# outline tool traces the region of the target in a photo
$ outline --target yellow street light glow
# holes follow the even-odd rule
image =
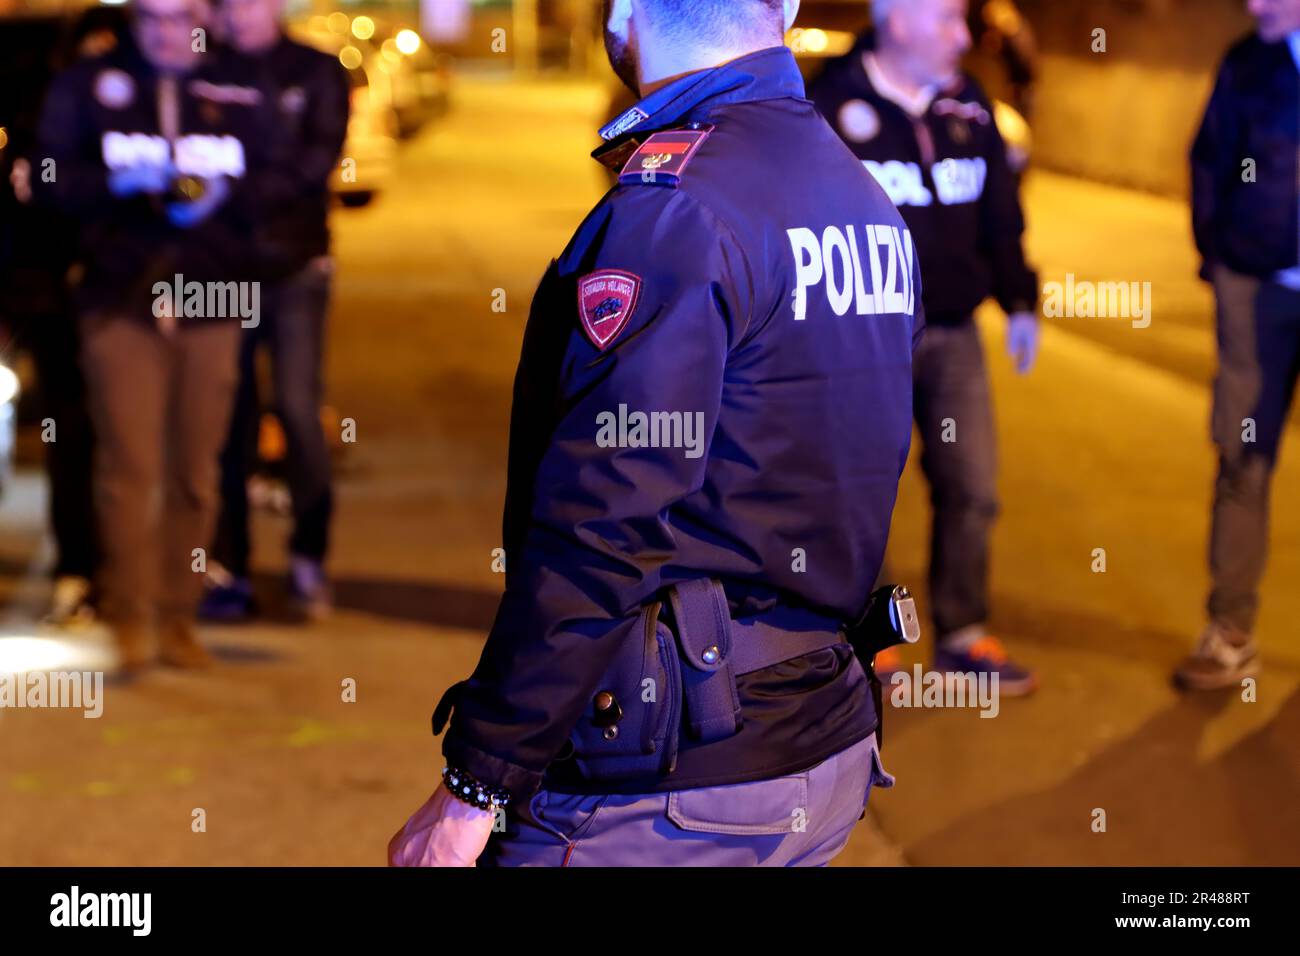
[[[355,47],[350,45],[343,48],[339,54],[339,60],[344,67],[350,69],[355,69],[360,66],[363,60],[362,53]]]
[[[395,39],[398,50],[405,55],[412,55],[420,49],[421,39],[415,31],[408,29],[402,29],[397,34]]]
[[[326,21],[329,31],[340,34],[347,34],[349,26],[349,19],[347,15],[341,12],[336,11],[328,16]]]
[[[352,34],[359,39],[366,40],[372,37],[375,31],[375,25],[373,20],[367,16],[357,16],[352,22],[351,27]]]
[[[819,53],[826,50],[828,43],[828,39],[825,31],[817,28],[810,28],[805,30],[801,36],[802,45],[808,52]]]
[[[0,150],[4,149],[8,142],[8,136],[6,128],[0,125]]]

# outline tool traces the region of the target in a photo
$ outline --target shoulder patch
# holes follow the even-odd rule
[[[101,105],[111,109],[122,109],[130,105],[135,97],[136,89],[134,79],[127,73],[117,68],[109,68],[99,72],[95,78],[93,90],[95,98]]]
[[[636,307],[642,283],[640,276],[623,271],[606,269],[592,273],[580,279],[577,286],[579,314],[583,330],[592,344],[602,351],[612,342],[626,325]]]
[[[651,135],[632,155],[620,173],[619,182],[625,184],[641,183],[677,187],[687,165],[700,146],[712,131],[713,127],[702,127],[698,129],[683,129],[658,132]]]

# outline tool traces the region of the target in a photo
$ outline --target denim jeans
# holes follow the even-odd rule
[[[294,554],[322,561],[326,555],[333,502],[329,449],[321,426],[322,369],[332,261],[322,256],[290,276],[263,285],[262,312],[258,326],[243,329],[240,383],[228,440],[222,455],[222,505],[213,557],[239,577],[248,575],[251,546],[246,482],[256,464],[260,409],[255,364],[257,351],[264,343],[270,351],[274,406],[286,439],[286,476],[292,502],[294,523],[288,549]]]
[[[824,866],[843,849],[856,823],[862,818],[872,786],[892,787],[895,779],[883,770],[873,734],[803,772],[738,784],[638,795],[577,795],[540,790],[525,804],[508,814],[505,832],[494,833],[478,863],[483,866]]]
[[[932,509],[929,590],[937,639],[987,619],[988,554],[991,529],[999,509],[996,485],[996,447],[992,407],[982,348],[974,321],[954,326],[937,325],[928,327],[914,357],[914,413],[922,443],[921,466],[930,487]]]

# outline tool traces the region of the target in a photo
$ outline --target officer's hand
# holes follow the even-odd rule
[[[1016,371],[1023,375],[1030,371],[1035,363],[1038,354],[1040,334],[1039,321],[1032,312],[1016,312],[1009,317],[1007,332],[1007,350],[1015,363]]]
[[[16,199],[23,204],[29,203],[32,199],[31,180],[31,166],[27,159],[19,157],[13,161],[10,174],[10,183]]]
[[[191,201],[168,203],[166,209],[169,221],[178,228],[187,229],[203,222],[221,206],[229,194],[229,182],[225,177],[220,176],[202,180],[204,187],[202,194],[196,199]]]
[[[123,198],[140,194],[159,194],[167,190],[170,180],[170,174],[167,165],[151,164],[139,164],[111,170],[108,175],[108,186],[111,193],[119,198]]]
[[[405,825],[390,841],[388,848],[389,866],[473,867],[477,858],[485,848],[492,832],[495,813],[468,805],[456,798],[441,784],[426,803],[412,815]]]

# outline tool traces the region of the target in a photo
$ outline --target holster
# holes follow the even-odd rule
[[[759,615],[732,620],[724,589],[716,579],[697,579],[668,588],[667,603],[655,601],[603,639],[619,642],[619,648],[557,760],[573,760],[585,780],[621,781],[672,774],[683,735],[705,744],[733,736],[743,725],[737,682],[739,676],[849,641],[871,678],[878,720],[882,716],[880,686],[871,667],[871,656],[880,648],[909,639],[890,625],[890,605],[876,600],[896,588],[878,590],[859,620],[851,625],[806,609],[781,606]],[[444,727],[459,690],[459,684],[446,693],[436,709],[433,721],[435,735]]]
[[[845,641],[839,622],[811,611],[781,607],[760,615],[732,621],[723,586],[713,578],[680,583],[668,589],[666,607],[662,601],[645,609],[593,698],[571,735],[562,757],[572,757],[585,779],[619,781],[644,777],[661,777],[673,772],[682,737],[710,744],[738,733],[743,722],[737,685],[738,677]]]
[[[874,591],[870,596],[866,607],[858,619],[847,627],[848,639],[869,679],[877,718],[876,741],[878,750],[883,747],[883,731],[884,717],[882,684],[874,668],[874,656],[884,649],[904,643],[915,643],[920,638],[920,625],[914,601],[906,587],[895,585],[885,585]]]

